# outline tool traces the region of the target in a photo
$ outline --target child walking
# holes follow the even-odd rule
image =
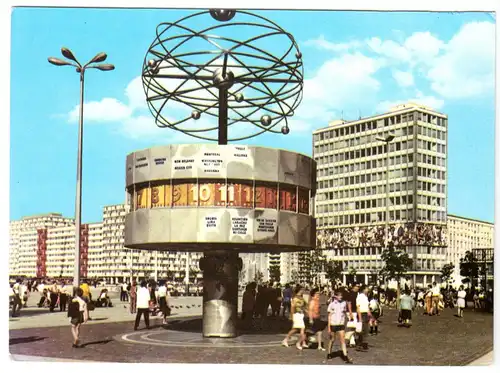
[[[336,337],[339,339],[343,355],[341,356],[346,364],[352,364],[353,360],[348,357],[345,336],[345,328],[347,307],[345,302],[342,298],[342,290],[336,290],[332,301],[328,307],[328,328],[330,335],[330,340],[328,346],[326,360],[330,359],[332,356],[332,350]]]

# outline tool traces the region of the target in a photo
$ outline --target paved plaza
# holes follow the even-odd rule
[[[20,318],[10,319],[10,352],[16,359],[33,361],[37,359],[56,361],[63,359],[81,361],[161,363],[304,364],[343,364],[339,357],[324,362],[325,354],[313,349],[297,350],[293,347],[286,348],[279,345],[290,325],[286,320],[269,318],[266,324],[255,323],[256,329],[244,332],[236,339],[205,339],[201,337],[201,297],[180,297],[171,299],[173,314],[168,327],[162,327],[160,318],[152,317],[150,330],[145,330],[143,320],[138,331],[133,331],[134,315],[129,314],[125,304],[117,301],[115,308],[97,309],[91,313],[92,320],[82,327],[82,342],[84,348],[74,350],[71,346],[71,334],[68,320],[64,313],[52,313],[32,307],[23,310]],[[369,339],[370,348],[368,352],[349,351],[356,365],[467,365],[493,350],[493,315],[467,309],[463,320],[454,316],[455,310],[445,310],[441,316],[428,317],[420,314],[415,315],[413,327],[409,329],[397,327],[396,310],[387,309],[381,319],[380,334]]]

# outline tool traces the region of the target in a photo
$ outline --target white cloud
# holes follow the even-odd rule
[[[295,130],[294,125],[300,129],[296,132],[310,130],[319,124],[323,126],[330,121],[338,118],[339,113],[362,108],[375,102],[376,95],[380,88],[380,82],[373,76],[381,67],[380,61],[366,56],[358,52],[357,53],[345,54],[340,57],[328,60],[322,64],[313,77],[304,81],[304,98],[290,124],[291,131]]]
[[[412,72],[407,72],[398,70],[394,70],[396,71],[393,71],[393,77],[396,81],[399,86],[404,87],[408,87],[414,85],[414,80]]]
[[[430,87],[434,92],[447,99],[456,99],[469,98],[482,95],[488,92],[493,92],[494,83],[495,39],[495,24],[490,22],[471,22],[466,24],[447,42],[441,40],[427,31],[414,33],[405,39],[398,42],[391,40],[383,40],[378,37],[367,38],[363,43],[352,42],[352,45],[361,45],[357,50],[361,52],[363,45],[376,55],[381,66],[396,66],[405,65],[407,73],[397,72],[392,75],[401,87],[417,85],[423,82],[415,82],[412,75],[416,72],[430,83]],[[329,49],[333,51],[342,51],[341,44],[332,43],[322,37],[309,42],[309,44],[320,49]]]
[[[122,120],[130,117],[132,110],[126,105],[114,98],[104,98],[100,101],[92,101],[84,103],[84,118],[86,122],[113,122]],[[76,105],[73,110],[69,114],[69,119],[72,123],[78,121],[79,115],[79,109],[80,105]]]
[[[415,32],[409,37],[405,40],[404,45],[405,49],[410,53],[412,60],[416,60],[425,63],[429,63],[438,55],[444,44],[442,41],[435,37],[429,32]]]
[[[453,99],[468,98],[481,95],[487,92],[493,92],[495,78],[494,73],[495,51],[495,24],[488,22],[472,22],[464,26],[450,41],[445,47],[445,53],[435,59],[434,63],[426,75],[431,83],[431,88],[444,97]]]
[[[374,37],[366,41],[367,46],[375,53],[380,55],[386,57],[388,62],[391,63],[407,62],[411,60],[411,55],[409,51],[403,46],[395,41],[389,40],[383,41],[376,37]]]
[[[383,101],[379,103],[376,107],[376,112],[379,113],[386,112],[390,109],[398,105],[410,102],[423,105],[431,108],[437,110],[441,109],[445,104],[444,100],[441,99],[434,96],[429,96],[425,95],[420,91],[417,90],[414,97],[403,100],[387,101]]]
[[[131,81],[127,86],[125,92],[129,102],[129,107],[132,109],[143,108],[147,107],[145,94],[142,83],[142,77],[138,76]]]
[[[314,47],[318,49],[327,50],[335,52],[345,52],[351,49],[358,48],[362,45],[359,41],[352,41],[345,43],[334,43],[329,41],[325,39],[324,35],[320,35],[317,39],[308,40],[302,43],[305,46],[309,46]]]
[[[327,61],[320,67],[315,75],[312,79],[306,79],[304,83],[304,100],[316,105],[321,104],[335,110],[347,105],[353,104],[353,101],[372,95],[379,90],[380,83],[372,76],[379,70],[380,66],[377,60],[372,58],[367,57],[358,52],[354,54],[345,54],[338,58],[334,58]]]

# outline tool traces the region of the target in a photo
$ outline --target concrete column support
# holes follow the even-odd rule
[[[203,297],[203,337],[210,337],[231,338],[237,336],[237,315],[238,293],[238,273],[241,269],[241,261],[237,253],[229,251],[214,251],[210,252],[205,252],[204,257],[200,262],[200,269],[203,270],[203,280],[204,284]]]

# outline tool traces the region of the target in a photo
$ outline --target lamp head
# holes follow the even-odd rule
[[[79,63],[76,58],[73,54],[68,48],[62,47],[61,50],[62,55],[67,58],[78,63],[79,65]]]
[[[53,57],[49,57],[48,60],[48,62],[52,64],[57,66],[72,65],[70,62]]]
[[[107,54],[103,52],[99,53],[95,56],[92,59],[89,63],[89,64],[93,63],[97,63],[105,61],[107,57]]]
[[[98,64],[100,65],[91,66],[103,71],[107,71],[114,70],[115,68],[115,66],[111,64]]]

